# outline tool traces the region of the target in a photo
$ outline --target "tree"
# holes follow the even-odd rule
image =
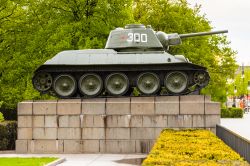
[[[239,74],[236,74],[234,79],[228,82],[228,95],[233,96],[243,96],[248,94],[250,92],[247,89],[248,85],[248,81],[250,81],[250,69],[249,67],[245,67],[244,74],[244,78],[243,80],[241,72],[237,73]],[[237,93],[236,91],[236,95],[234,92],[236,86]],[[238,71],[240,71],[239,69]]]
[[[212,99],[218,101],[222,102],[226,100],[226,90],[225,90],[227,78],[233,78],[235,69],[237,68],[235,57],[236,52],[231,49],[227,40],[225,36],[216,36],[196,37],[183,40],[182,45],[173,47],[170,48],[170,54],[182,54],[186,56],[190,61],[196,64],[207,67],[211,77],[209,85],[201,93],[212,95]],[[149,0],[135,0],[134,9],[133,11],[135,20],[142,23],[151,25],[157,30],[163,31],[167,33],[190,33],[195,32],[210,31],[212,28],[209,21],[205,17],[199,14],[200,6],[197,6],[193,9],[189,7],[186,0],[173,0],[175,1],[157,0],[153,1]]]
[[[0,43],[1,57],[0,66],[0,100],[4,101],[4,108],[16,108],[17,102],[27,99],[40,99],[47,98],[47,96],[42,96],[33,89],[31,81],[33,74],[37,67],[53,56],[57,53],[63,50],[67,50],[89,48],[102,48],[104,45],[110,30],[116,27],[123,26],[133,20],[131,12],[132,0],[66,0],[50,0],[42,1],[31,0],[17,1],[5,0],[3,10],[0,14],[0,18],[4,15],[6,24],[1,24],[0,36],[2,35]]]
[[[25,29],[25,25],[23,21],[24,17],[26,13],[25,12],[18,2],[7,0],[0,1],[0,58],[0,100],[4,101],[8,101],[10,99],[18,99],[9,105],[15,105],[17,101],[21,100],[22,96],[20,93],[16,93],[17,91],[15,87],[19,86],[23,86],[23,82],[22,82],[24,70],[25,70],[25,66],[23,62],[19,62],[21,61],[23,56],[20,56],[20,49],[23,49],[24,42],[22,43],[19,41],[25,41],[22,33]]]

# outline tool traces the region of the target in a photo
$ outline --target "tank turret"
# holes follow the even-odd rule
[[[215,34],[228,33],[228,31],[226,30],[217,31],[209,32],[203,32],[195,33],[181,34],[175,33],[171,34],[167,34],[161,31],[155,32],[149,24],[146,28],[144,25],[140,24],[130,24],[126,26],[124,27],[126,28],[116,28],[115,30],[111,31],[105,48],[110,49],[114,49],[118,51],[141,51],[164,50],[162,49],[167,50],[169,46],[180,45],[183,38],[186,38],[200,36],[212,35]]]
[[[167,52],[168,47],[180,44],[183,38],[223,33],[228,31],[205,32],[185,34],[168,34],[160,31],[156,32],[149,26],[145,26],[141,24],[130,24],[122,28],[117,28],[111,31],[104,49],[70,50],[60,52],[51,59],[48,60],[35,71],[32,81],[35,89],[44,94],[47,93],[62,98],[77,98],[127,96],[132,96],[134,91],[138,91],[140,96],[173,95],[186,95],[192,93],[198,92],[208,84],[210,78],[206,68],[189,62],[183,55],[172,55]]]
[[[126,28],[115,28],[117,29],[111,31],[106,44],[105,48],[108,49],[113,49],[119,52],[126,51],[126,52],[135,51],[159,51],[163,50],[163,46],[162,45],[155,34],[154,30],[149,26],[145,27],[144,25],[140,24],[130,24],[128,25],[124,27]]]

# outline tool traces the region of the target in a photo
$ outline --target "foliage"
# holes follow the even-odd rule
[[[0,158],[0,166],[40,166],[45,165],[57,159],[58,158]]]
[[[221,118],[242,118],[243,116],[243,110],[240,108],[236,108],[232,107],[230,108],[222,108],[221,111]]]
[[[242,77],[242,69],[240,70],[239,71],[237,75],[235,77],[231,82],[229,82],[228,90],[228,94],[232,96],[241,96],[246,95],[250,93],[247,89],[248,85],[248,81],[250,81],[250,69],[249,67],[245,67],[244,72],[244,80]],[[234,94],[234,89],[236,85],[236,88],[237,92],[238,93]]]
[[[5,120],[17,120],[17,110],[16,109],[12,109],[0,108],[0,113],[1,111],[3,115]]]
[[[209,165],[213,166],[220,165],[242,165],[246,164],[240,156],[240,155],[235,152],[225,144],[211,132],[206,130],[184,130],[178,131],[172,130],[166,129],[168,130],[163,130],[160,136],[157,140],[154,146],[151,151],[147,157],[143,162],[142,166],[159,165],[174,165],[197,166],[204,165],[208,166]]]
[[[45,1],[27,0],[22,1],[8,0],[0,1],[0,78],[0,102],[2,99],[4,108],[12,109],[16,108],[17,102],[28,99],[41,99],[48,98],[48,96],[42,96],[34,90],[31,81],[33,73],[35,69],[57,53],[63,50],[81,49],[90,48],[103,48],[110,30],[124,25],[133,21],[131,12],[132,0],[98,1],[99,0],[49,0]]]
[[[230,117],[230,114],[229,109],[225,108],[221,108],[221,118],[225,118]]]
[[[31,82],[34,71],[42,64],[57,53],[63,50],[98,48],[103,48],[109,32],[116,27],[122,27],[127,24],[135,22],[147,24],[151,24],[154,29],[164,31],[167,33],[177,32],[182,33],[205,31],[211,30],[211,26],[208,20],[203,16],[199,16],[199,6],[192,9],[188,6],[186,0],[177,0],[173,1],[157,0],[153,1],[149,0],[105,0],[101,1],[95,0],[48,0],[44,1],[28,0],[19,1],[15,0],[2,0],[0,3],[0,101],[3,101],[3,109],[15,109],[18,102],[23,100],[40,99],[46,99],[51,97],[45,96],[41,96],[38,92],[34,90]],[[170,52],[174,54],[183,54],[193,62],[200,65],[206,66],[211,74],[211,80],[209,85],[203,92],[203,93],[212,95],[213,100],[224,101],[226,92],[224,88],[226,84],[226,78],[231,78],[236,67],[234,58],[235,52],[229,48],[229,44],[225,36],[210,36],[188,39],[183,41],[183,45],[176,47],[171,47]]]
[[[0,122],[3,122],[4,121],[4,117],[2,112],[0,112]],[[3,102],[4,101],[0,101],[0,109],[1,109]]]
[[[184,39],[182,45],[173,47],[170,47],[170,53],[175,54],[182,54],[186,56],[193,63],[207,67],[210,74],[211,78],[210,82],[207,88],[202,91],[204,94],[211,95],[214,101],[219,101],[224,102],[226,99],[226,90],[225,90],[227,78],[233,78],[235,71],[236,67],[235,56],[236,52],[231,49],[227,40],[225,36],[217,36],[196,37]],[[143,23],[152,25],[156,30],[160,30],[169,33],[190,33],[195,32],[210,31],[212,28],[209,21],[203,16],[199,15],[200,7],[201,6],[197,6],[193,9],[190,8],[186,0],[177,0],[173,1],[157,0],[153,1],[149,0],[135,0],[134,15],[136,21]]]
[[[0,125],[0,150],[6,150],[8,145],[7,132],[7,130],[5,126],[1,124]]]
[[[14,150],[15,148],[15,143],[17,136],[17,125],[16,121],[6,121],[1,123],[0,124],[0,150]]]
[[[3,122],[4,121],[4,117],[2,113],[0,111],[0,122]]]

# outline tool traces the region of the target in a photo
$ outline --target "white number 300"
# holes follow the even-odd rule
[[[128,33],[128,37],[127,41],[130,42],[134,42],[132,41],[136,42],[140,42],[144,43],[147,42],[147,34],[133,33]]]

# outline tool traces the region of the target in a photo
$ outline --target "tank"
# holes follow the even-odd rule
[[[168,53],[169,47],[181,44],[182,39],[197,36],[201,36],[224,33],[228,30],[185,34],[176,34],[178,33],[169,34],[159,31],[155,31],[149,26],[145,26],[141,24],[130,24],[122,28],[117,28],[110,33],[104,49],[69,50],[60,52],[51,59],[48,60],[35,71],[32,80],[34,88],[43,94],[48,94],[62,98],[80,98],[105,97],[130,96],[136,94],[136,96],[181,95],[186,95],[192,93],[198,92],[209,83],[210,77],[205,67],[191,63],[189,60],[182,55],[172,55]]]

